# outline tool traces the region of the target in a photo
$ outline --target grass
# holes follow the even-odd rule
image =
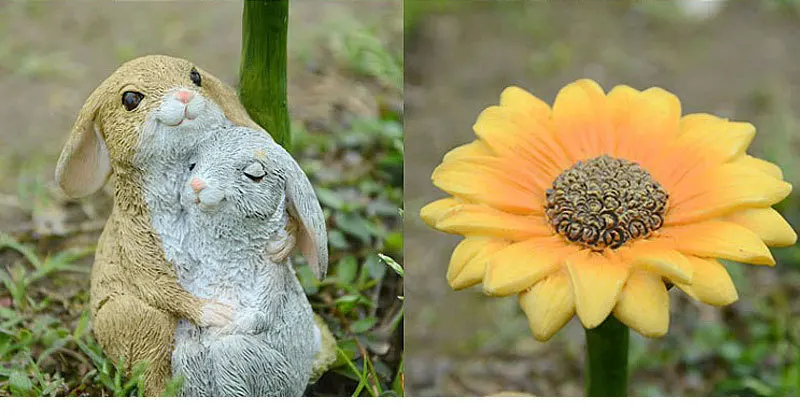
[[[296,269],[316,313],[326,321],[338,342],[338,358],[333,368],[306,391],[310,396],[403,396],[403,328],[402,254],[403,147],[402,106],[380,105],[378,112],[347,112],[335,120],[293,119],[293,153],[314,184],[328,222],[330,257],[328,278],[318,282],[299,257]],[[16,212],[16,216],[0,216],[0,396],[138,396],[142,394],[141,374],[145,366],[110,361],[93,338],[89,310],[89,275],[97,237],[110,207],[110,196],[102,192],[81,201],[65,201],[53,190],[52,175],[56,155],[2,153],[2,189],[17,189],[16,194],[0,194],[3,210]],[[303,50],[299,57],[325,63],[326,75],[355,82],[374,96],[376,102],[399,102],[402,98],[402,52],[397,34],[382,26],[363,23],[356,31],[348,24],[332,25],[327,37],[314,38],[294,48]],[[81,79],[82,71],[54,74],[50,69],[62,55],[15,56],[0,46],[0,70],[33,79],[44,77],[54,82]],[[181,379],[172,380],[165,394],[171,396],[179,389]],[[131,58],[134,49],[114,52]],[[102,79],[83,80],[94,84]]]

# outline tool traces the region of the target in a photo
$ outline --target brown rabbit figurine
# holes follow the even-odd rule
[[[177,322],[183,319],[201,327],[225,325],[230,322],[233,311],[228,305],[195,297],[179,285],[174,268],[166,259],[160,236],[153,226],[150,207],[144,195],[145,173],[160,141],[176,137],[169,132],[174,129],[184,129],[177,137],[194,137],[193,133],[221,125],[237,125],[260,129],[248,116],[233,90],[208,73],[186,60],[165,56],[144,56],[125,63],[97,87],[83,106],[57,164],[55,181],[69,197],[83,197],[99,190],[111,174],[115,177],[113,209],[99,240],[91,278],[91,311],[95,336],[107,355],[116,360],[124,359],[128,368],[140,360],[149,362],[144,377],[146,395],[160,395],[170,375],[173,338]],[[182,146],[189,148],[194,144],[189,140]]]

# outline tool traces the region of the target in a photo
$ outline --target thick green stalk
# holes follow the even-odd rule
[[[587,358],[585,370],[585,396],[599,396],[614,397],[627,396],[628,378],[628,354],[629,328],[612,316],[609,316],[605,321],[595,328],[586,330],[586,336]]]
[[[267,130],[275,140],[290,151],[291,145],[291,137],[287,101],[287,42],[288,20],[288,0],[245,0],[243,12],[242,41],[242,57],[240,69],[240,99],[253,120]]]

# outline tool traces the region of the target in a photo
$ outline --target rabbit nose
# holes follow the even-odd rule
[[[196,194],[197,193],[201,191],[206,188],[207,188],[207,184],[202,180],[196,177],[195,177],[191,180],[190,185]]]
[[[174,97],[184,104],[188,104],[193,98],[195,94],[191,91],[187,90],[180,90],[176,92],[175,91]]]

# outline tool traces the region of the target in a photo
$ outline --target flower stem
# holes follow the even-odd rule
[[[610,315],[605,321],[595,328],[586,330],[587,362],[586,360],[585,392],[586,396],[627,396],[628,376],[628,354],[629,328]]]
[[[287,100],[287,42],[288,20],[288,0],[245,0],[243,11],[242,44],[240,75],[240,100],[254,121],[268,131],[279,144],[290,151],[291,139]]]

